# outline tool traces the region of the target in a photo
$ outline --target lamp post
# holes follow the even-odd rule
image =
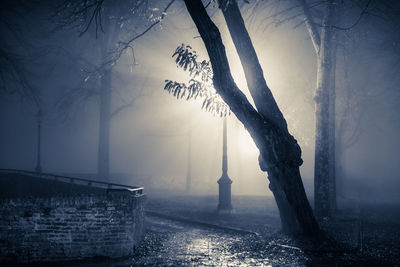
[[[223,119],[223,144],[222,167],[222,175],[220,179],[218,180],[219,190],[219,197],[218,212],[221,213],[229,213],[232,211],[231,198],[231,187],[232,181],[229,177],[228,175],[227,156],[227,119],[225,116]]]
[[[37,162],[35,170],[37,173],[41,173],[42,172],[41,161],[41,124],[42,114],[41,109],[39,109],[36,116],[37,118]]]

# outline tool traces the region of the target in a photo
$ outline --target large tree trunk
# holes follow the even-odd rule
[[[249,132],[259,149],[262,161],[261,167],[268,172],[269,179],[275,181],[279,184],[289,203],[299,223],[300,229],[306,234],[310,236],[320,236],[321,232],[313,215],[312,210],[307,199],[300,175],[299,167],[302,163],[301,156],[301,150],[296,141],[289,133],[284,122],[279,120],[280,115],[276,113],[277,111],[271,110],[270,117],[277,119],[275,121],[265,118],[257,112],[249,102],[243,93],[239,89],[232,78],[224,46],[218,29],[209,17],[201,1],[202,0],[185,0],[186,6],[205,44],[212,66],[214,75],[213,80],[215,88],[237,117],[242,122]],[[274,102],[272,95],[269,90],[269,103]]]
[[[333,19],[334,5],[333,0],[326,1],[326,6],[320,32],[317,29],[317,25],[312,16],[308,5],[305,0],[298,0],[303,10],[305,18],[305,23],[314,47],[317,58],[317,81],[315,97],[316,122],[315,158],[314,181],[314,203],[316,216],[321,217],[326,217],[331,215],[336,206],[335,193],[334,151],[335,113],[334,107],[335,99],[335,93],[330,89],[334,88],[334,81],[335,77],[334,70],[334,58],[337,54],[331,49],[335,49],[332,44],[333,24]]]
[[[267,120],[273,123],[278,127],[283,129],[287,127],[285,119],[279,109],[265,80],[264,75],[255,50],[236,1],[219,0],[220,7],[222,11],[230,33],[240,59],[245,75],[248,87],[257,109],[260,114]],[[300,229],[295,215],[293,210],[289,204],[281,185],[272,177],[270,177],[270,183],[269,187],[273,193],[280,213],[280,217],[283,231],[287,233],[297,233]]]
[[[269,187],[273,194],[279,211],[281,222],[282,230],[284,233],[295,234],[300,233],[301,231],[296,215],[293,209],[287,199],[284,191],[282,187],[279,183],[274,176],[268,176],[270,183]]]
[[[321,39],[319,53],[317,57],[317,82],[315,98],[316,122],[315,152],[314,187],[315,212],[317,217],[326,217],[330,215],[331,210],[329,172],[329,108],[330,104],[329,97],[329,93],[331,78],[331,71],[332,67],[331,56],[331,48],[332,30],[330,26],[332,18],[332,4],[328,2],[324,17],[320,35]]]

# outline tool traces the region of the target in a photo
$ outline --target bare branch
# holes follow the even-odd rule
[[[145,86],[143,86],[140,91],[139,94],[131,98],[129,102],[125,102],[121,95],[120,96],[121,101],[122,99],[123,104],[121,105],[112,112],[111,112],[110,116],[111,120],[113,118],[121,112],[126,109],[132,107],[137,100],[144,95],[143,93],[144,87]]]
[[[305,20],[306,27],[308,31],[314,47],[316,54],[319,54],[320,46],[320,36],[319,32],[316,27],[316,25],[314,19],[311,14],[309,7],[305,0],[298,0],[303,9]]]
[[[119,42],[118,45],[119,46],[117,50],[118,52],[113,60],[113,61],[117,61],[119,59],[126,49],[131,48],[132,50],[132,43],[136,40],[143,36],[164,19],[167,13],[166,13],[171,6],[175,1],[176,0],[171,0],[164,9],[160,18],[160,19],[153,23],[142,32],[125,42]]]
[[[95,7],[90,18],[89,23],[88,21],[86,28],[78,35],[81,36],[87,32],[91,25],[93,21],[94,20],[96,24],[96,39],[97,37],[98,25],[100,25],[101,30],[104,32],[102,28],[101,15],[101,10],[104,0],[99,0],[92,5],[95,6]]]
[[[130,107],[133,106],[134,102],[138,99],[137,98],[136,96],[135,98],[133,98],[127,103],[120,106],[110,114],[111,119],[112,118],[119,114],[119,113],[125,109]]]
[[[79,1],[65,0],[60,4],[56,7],[55,12],[51,19],[56,20],[58,26],[52,31],[56,31],[57,29],[72,28],[81,28],[79,31],[79,36],[84,35],[89,29],[94,22],[96,26],[95,32],[97,38],[98,27],[102,30],[101,13],[102,8],[105,0],[95,0]]]
[[[346,30],[350,30],[353,28],[357,26],[363,17],[364,15],[368,14],[367,10],[370,5],[370,4],[372,1],[373,0],[368,0],[368,1],[362,10],[359,16],[354,23],[349,26],[345,27],[333,25],[324,25],[316,24],[317,26],[322,27],[330,27],[334,29],[348,31]]]

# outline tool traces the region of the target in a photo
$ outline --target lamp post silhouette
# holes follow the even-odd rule
[[[226,115],[223,119],[223,143],[222,166],[222,175],[220,179],[218,180],[219,190],[219,197],[218,212],[223,213],[229,213],[232,211],[231,198],[231,187],[232,181],[229,177],[228,175],[227,142],[227,120]]]

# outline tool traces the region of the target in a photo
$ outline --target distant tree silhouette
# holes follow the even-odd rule
[[[141,96],[141,92],[130,99],[122,99],[123,103],[112,110],[112,95],[116,90],[112,88],[113,70],[119,60],[125,53],[130,52],[133,59],[133,64],[136,64],[134,53],[134,42],[143,36],[163,20],[168,9],[174,1],[170,2],[163,11],[156,9],[148,9],[148,0],[112,1],[101,0],[81,1],[67,0],[57,7],[56,13],[53,19],[57,22],[57,27],[61,29],[78,29],[79,36],[89,33],[96,41],[98,49],[98,62],[90,62],[89,67],[83,80],[81,86],[72,90],[60,99],[58,106],[61,111],[70,109],[76,102],[86,102],[88,98],[96,96],[100,99],[99,112],[99,135],[97,169],[97,176],[102,179],[109,179],[110,169],[109,147],[110,139],[110,126],[112,118],[124,110],[132,106],[137,98]]]

